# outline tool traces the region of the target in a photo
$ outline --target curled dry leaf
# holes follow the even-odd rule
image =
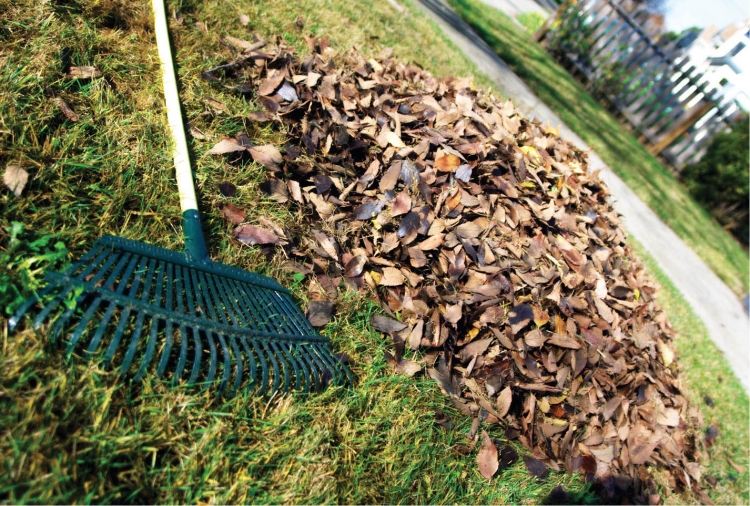
[[[251,245],[276,244],[280,239],[271,231],[255,225],[243,224],[234,229],[233,234],[239,241],[245,244]]]
[[[245,210],[231,203],[215,202],[214,206],[220,210],[224,218],[231,222],[231,223],[238,224],[244,221],[247,215]]]
[[[71,66],[68,70],[65,76],[66,80],[87,79],[94,79],[102,77],[102,73],[97,69],[93,66]]]
[[[482,430],[482,445],[477,457],[477,461],[480,472],[485,479],[491,479],[497,471],[499,466],[498,455],[498,451],[496,446],[486,431]]]
[[[20,197],[24,188],[28,180],[28,172],[18,165],[12,164],[7,166],[6,166],[3,177],[3,182],[8,189],[11,190],[16,197]]]
[[[60,97],[55,97],[55,101],[58,106],[65,116],[67,118],[71,121],[75,122],[79,121],[79,117],[67,103]]]

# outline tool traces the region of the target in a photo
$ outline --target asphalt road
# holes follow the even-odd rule
[[[592,150],[589,154],[591,170],[601,169],[601,178],[611,189],[615,209],[623,216],[625,228],[650,253],[706,326],[712,339],[725,357],[746,391],[750,393],[750,321],[741,303],[734,294],[708,266],[649,208],[604,163]],[[591,149],[557,117],[460,17],[442,0],[417,0],[417,4],[472,61],[495,83],[498,89],[529,117],[535,117],[554,126],[561,125],[560,135],[585,150]],[[502,3],[509,0],[485,0],[489,2]],[[511,5],[518,8],[520,0],[514,0]],[[535,0],[525,0],[529,5],[536,4]]]

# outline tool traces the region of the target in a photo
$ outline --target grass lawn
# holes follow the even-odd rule
[[[694,202],[685,189],[673,175],[637,141],[636,137],[624,129],[616,119],[591,97],[587,91],[536,42],[503,13],[488,6],[480,0],[448,0],[452,6],[534,92],[615,171],[640,198],[687,244],[695,251],[739,297],[747,293],[750,280],[750,265],[747,251],[728,233],[719,226],[704,209]]]
[[[545,482],[534,481],[519,462],[489,485],[477,471],[476,453],[459,454],[471,421],[451,409],[433,381],[391,375],[382,355],[389,344],[366,323],[376,307],[362,296],[348,293],[340,297],[336,318],[325,329],[336,349],[351,355],[359,382],[353,390],[335,389],[307,398],[291,395],[271,399],[242,396],[229,401],[178,389],[157,381],[131,388],[92,361],[62,359],[59,347],[47,342],[43,332],[7,335],[5,308],[30,292],[41,279],[41,268],[59,268],[82,254],[102,234],[109,233],[181,250],[180,214],[161,94],[160,74],[148,2],[119,0],[46,2],[0,0],[0,167],[19,163],[31,176],[21,199],[0,191],[0,425],[0,500],[11,503],[247,502],[260,503],[541,503],[558,483],[584,502],[595,499],[580,477],[555,473]],[[440,75],[474,75],[477,86],[487,86],[487,80],[413,8],[406,17],[384,2],[353,3],[340,0],[267,2],[198,0],[169,3],[181,12],[181,23],[172,22],[186,118],[207,138],[191,140],[200,204],[212,259],[277,277],[304,305],[308,288],[255,248],[239,247],[212,202],[220,197],[217,182],[231,181],[239,188],[237,201],[252,216],[268,216],[282,224],[296,220],[293,212],[263,196],[258,187],[265,173],[253,163],[233,167],[205,152],[223,135],[244,129],[259,142],[283,142],[280,133],[258,128],[245,117],[256,106],[199,79],[199,72],[230,57],[219,40],[225,34],[248,39],[252,30],[267,38],[279,33],[305,53],[304,34],[329,35],[333,47],[342,51],[354,45],[370,56],[389,46],[400,59],[417,61]],[[701,407],[707,419],[719,421],[721,429],[708,470],[720,479],[714,498],[722,502],[747,503],[747,473],[739,474],[722,458],[725,454],[747,469],[747,398],[683,302],[675,297],[669,309],[685,341],[697,344],[681,348],[694,397],[709,391],[716,404],[712,411]],[[104,78],[84,82],[63,80],[63,69],[69,65],[96,65]],[[438,408],[458,423],[453,432],[446,432],[432,421]],[[52,96],[64,98],[80,118],[76,123],[64,117]],[[225,105],[227,111],[218,113],[210,97]],[[251,18],[248,28],[238,22],[241,13]],[[488,427],[492,436],[502,438],[500,427]],[[680,502],[691,499],[672,494],[671,501]],[[297,16],[304,18],[304,30],[297,27]]]

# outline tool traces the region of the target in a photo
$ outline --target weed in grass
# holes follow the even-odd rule
[[[579,135],[672,230],[695,251],[738,296],[744,295],[750,285],[750,264],[747,251],[728,233],[716,223],[704,209],[692,200],[683,185],[655,158],[603,107],[554,60],[530,35],[523,32],[506,15],[478,0],[448,0],[451,5],[513,70],[575,133]]]

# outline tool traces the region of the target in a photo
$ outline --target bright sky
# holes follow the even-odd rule
[[[666,0],[666,23],[667,29],[678,33],[684,29],[694,26],[704,28],[712,24],[722,28],[731,23],[745,20],[750,17],[750,3],[746,0]]]

